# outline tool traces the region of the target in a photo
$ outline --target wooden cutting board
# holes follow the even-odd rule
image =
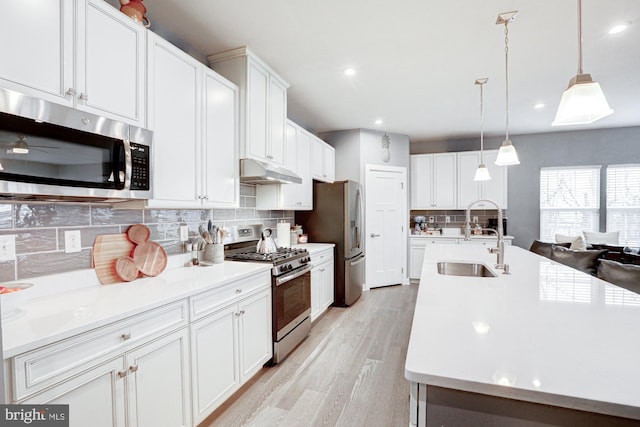
[[[119,258],[123,257],[127,257],[131,255],[135,246],[128,238],[126,234],[122,233],[120,234],[110,234],[100,235],[96,237],[93,248],[93,265],[99,280],[103,284],[109,284],[123,281],[116,271],[116,263]]]

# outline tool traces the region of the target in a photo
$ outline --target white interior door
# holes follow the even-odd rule
[[[366,210],[366,287],[370,288],[405,283],[406,273],[406,230],[405,225],[407,198],[406,193],[406,168],[383,166],[366,165],[366,174],[365,202]]]

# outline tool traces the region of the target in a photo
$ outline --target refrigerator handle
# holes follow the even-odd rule
[[[360,256],[350,262],[350,265],[353,266],[357,265],[365,261],[365,256]]]
[[[362,217],[361,212],[362,214],[362,207],[361,194],[360,189],[356,189],[356,213],[355,228],[354,232],[355,236],[355,248],[361,248],[360,222]]]

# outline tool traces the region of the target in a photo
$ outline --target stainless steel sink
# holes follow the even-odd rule
[[[497,274],[490,270],[486,265],[478,263],[450,262],[437,262],[437,269],[439,274],[448,275],[474,277],[497,277]]]

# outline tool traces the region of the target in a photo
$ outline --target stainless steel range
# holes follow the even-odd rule
[[[267,253],[261,253],[257,252],[259,238],[261,230],[261,225],[239,227],[231,233],[231,241],[236,243],[227,247],[225,258],[232,261],[266,262],[272,264],[272,307],[273,353],[273,363],[278,363],[282,360],[308,335],[311,328],[310,314],[311,310],[311,270],[309,253],[306,249],[284,248],[277,248],[277,252]]]

